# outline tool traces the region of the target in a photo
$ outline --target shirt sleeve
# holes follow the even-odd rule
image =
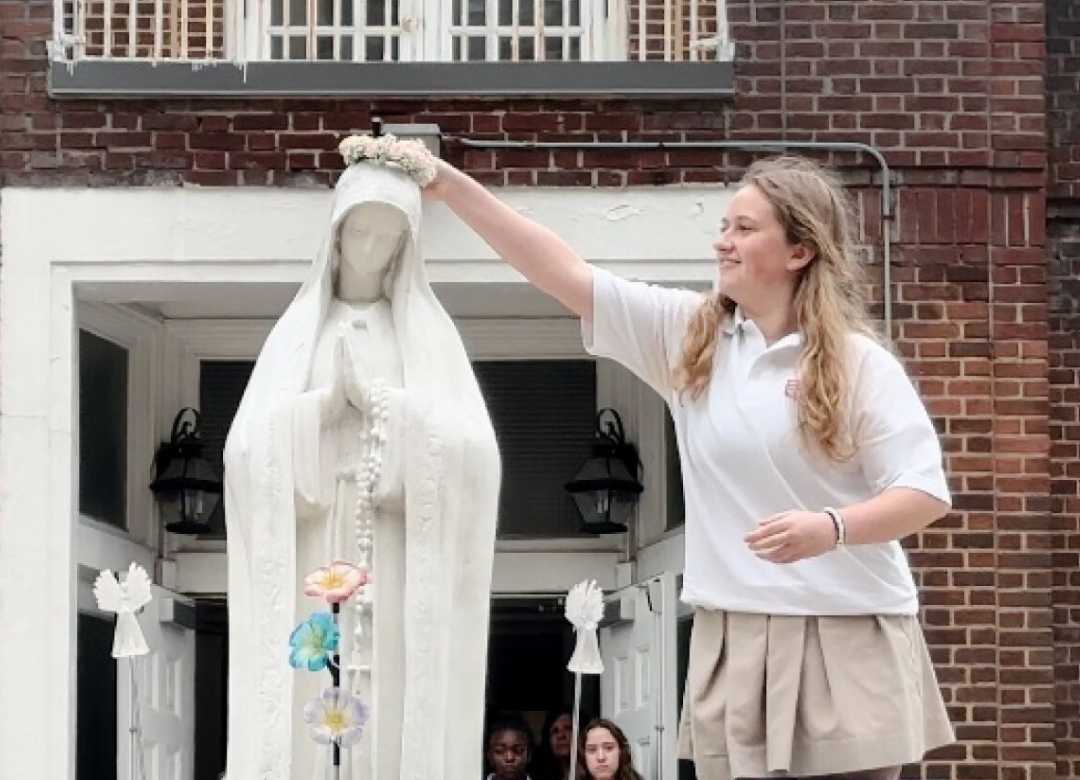
[[[890,488],[905,487],[919,490],[950,505],[951,498],[943,466],[943,457],[938,437],[928,414],[908,376],[897,359],[880,345],[867,342],[868,346],[859,367],[854,397],[855,442],[863,473],[875,494]]]
[[[702,295],[691,291],[671,289],[623,279],[603,269],[593,268],[593,317],[591,322],[583,321],[583,339],[586,350],[593,355],[610,358],[622,364],[667,399],[670,394],[673,368],[679,359],[683,338],[690,318],[703,299]]]

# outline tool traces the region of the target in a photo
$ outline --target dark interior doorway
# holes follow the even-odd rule
[[[541,740],[540,730],[547,712],[573,704],[574,678],[566,669],[575,641],[574,631],[564,614],[564,600],[560,597],[497,597],[492,600],[488,655],[487,714],[489,718],[501,712],[521,712],[531,727],[534,740],[538,745]],[[600,704],[599,676],[587,675],[583,677],[581,723],[599,714]]]
[[[547,712],[573,703],[573,676],[565,670],[575,642],[573,629],[564,617],[562,597],[508,597],[492,599],[485,706],[486,716],[508,711],[522,712],[532,729],[534,739],[539,742],[539,731]],[[228,651],[227,608],[225,601],[198,601],[196,616],[196,737],[195,780],[216,780],[225,767]],[[582,722],[599,713],[600,695],[598,676],[585,676],[582,699]]]

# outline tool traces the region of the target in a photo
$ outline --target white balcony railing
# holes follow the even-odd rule
[[[271,60],[361,62],[536,62],[549,61],[614,62],[640,61],[661,62],[730,60],[724,0],[246,0],[85,0],[55,0],[59,56],[65,60],[216,61],[250,62]]]

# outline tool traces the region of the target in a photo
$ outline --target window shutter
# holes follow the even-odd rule
[[[200,363],[200,397],[199,404],[201,439],[203,446],[202,456],[214,466],[219,476],[223,476],[223,450],[226,438],[254,366],[254,361],[244,360],[229,361],[210,360]],[[223,500],[211,518],[208,538],[223,537],[225,533],[224,506]]]
[[[581,533],[580,518],[564,487],[591,454],[596,412],[596,375],[594,362],[585,360],[562,360],[558,361],[506,361],[473,363],[495,428],[503,463],[503,479],[500,497],[499,538],[527,538],[575,536]]]
[[[564,487],[591,454],[596,412],[596,371],[592,360],[555,361],[502,361],[473,363],[496,433],[503,462],[503,475],[499,513],[499,538],[529,538],[579,536],[580,518]],[[200,408],[203,454],[221,473],[223,445],[253,366],[251,361],[214,361],[201,363]],[[224,512],[219,509],[210,525],[214,536],[224,534]]]

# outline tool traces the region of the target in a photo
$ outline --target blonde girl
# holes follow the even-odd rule
[[[945,515],[950,502],[937,435],[902,366],[873,335],[853,244],[852,215],[841,186],[831,174],[805,159],[784,156],[752,165],[726,207],[714,247],[718,273],[714,293],[704,295],[623,280],[589,264],[550,231],[504,205],[465,175],[443,163],[428,195],[442,200],[526,278],[581,317],[588,351],[621,362],[666,399],[675,423],[687,502],[683,599],[695,609],[680,738],[680,755],[693,760],[700,780],[778,777],[833,777],[896,780],[901,766],[954,739],[919,624],[916,587],[899,541]]]

